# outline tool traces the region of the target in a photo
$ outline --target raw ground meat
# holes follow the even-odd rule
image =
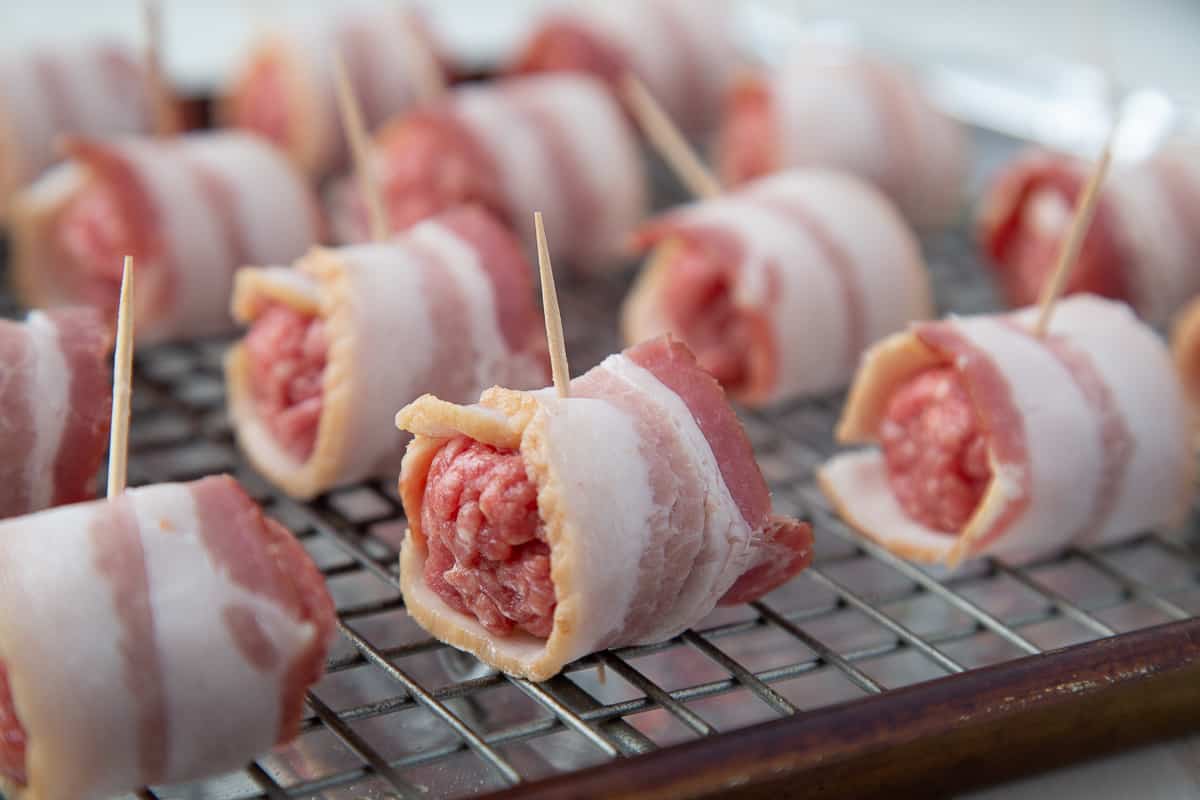
[[[743,79],[727,95],[725,113],[718,149],[719,173],[727,185],[738,185],[778,170],[778,161],[776,154],[776,128],[769,90],[761,79]]]
[[[514,73],[560,72],[564,71],[588,73],[606,82],[616,90],[627,70],[627,60],[622,54],[592,33],[589,29],[568,19],[559,19],[544,25],[528,43],[513,68]]]
[[[478,204],[504,221],[507,213],[503,190],[492,166],[468,132],[450,116],[433,112],[408,116],[403,123],[383,133],[380,139],[382,174],[380,186],[391,231],[401,231],[424,219],[455,206]],[[367,211],[356,190],[352,196],[355,211],[365,220]]]
[[[461,435],[449,441],[435,456],[428,473],[421,520],[428,548],[424,571],[425,582],[444,602],[462,613],[474,616],[492,635],[507,636],[519,628],[537,637],[548,637],[552,629],[556,598],[550,574],[550,551],[537,507],[537,487],[527,474],[520,452],[498,449]]]
[[[673,313],[673,329],[693,353],[698,363],[729,391],[737,391],[748,378],[748,367],[753,341],[752,324],[733,302],[729,271],[721,266],[719,255],[698,242],[684,241],[672,253],[667,267],[666,294],[663,305]]]
[[[278,58],[265,56],[256,60],[239,88],[235,103],[234,124],[262,135],[278,146],[286,148],[289,134],[289,123],[283,70],[284,66]]]
[[[1009,218],[985,234],[985,245],[997,267],[1000,280],[1010,305],[1020,307],[1036,303],[1057,262],[1072,220],[1076,199],[1083,189],[1084,177],[1063,170],[1031,179],[1024,198],[1015,205]],[[1098,209],[1063,291],[1064,295],[1090,293],[1128,302],[1130,297],[1121,272],[1119,247],[1113,235],[1111,223],[1102,209]]]
[[[328,347],[324,319],[301,313],[280,303],[267,308],[252,325],[245,339],[254,396],[260,417],[285,450],[300,461],[307,460],[313,452],[323,405],[323,380]]]
[[[948,533],[957,533],[963,528],[979,504],[991,476],[991,469],[987,459],[987,442],[961,376],[952,367],[937,367],[920,373],[899,388],[888,403],[880,437],[892,490],[901,506],[909,517],[933,529]]]
[[[59,227],[59,245],[63,254],[79,276],[79,300],[114,314],[119,301],[124,257],[129,254],[140,260],[141,254],[135,250],[130,224],[110,187],[103,181],[93,183],[79,193],[63,211]]]
[[[17,784],[23,785],[27,782],[26,767],[26,733],[16,713],[8,680],[7,666],[0,660],[0,774]]]

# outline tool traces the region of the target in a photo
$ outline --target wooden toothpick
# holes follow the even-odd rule
[[[142,0],[141,6],[142,14],[143,34],[145,42],[145,63],[147,87],[152,106],[154,132],[156,136],[166,136],[172,134],[175,128],[171,99],[167,88],[162,59],[162,19],[160,3],[156,0]]]
[[[551,361],[553,382],[560,398],[568,398],[570,376],[562,328],[562,322],[541,211],[535,212],[534,217],[546,331]]]
[[[723,191],[719,182],[691,147],[684,136],[641,81],[630,72],[622,81],[622,92],[637,122],[656,150],[668,164],[688,190],[695,196],[704,199],[713,198]]]
[[[132,303],[133,287],[133,258],[125,255],[117,321],[114,362],[114,373],[107,487],[107,497],[112,499],[124,491],[127,481],[128,440],[130,415],[134,322],[134,311]]]
[[[381,194],[371,166],[369,142],[360,107],[350,82],[341,52],[335,52],[334,57],[335,78],[339,107],[345,132],[349,141],[361,190],[367,207],[370,237],[374,241],[384,241],[388,235],[388,225]]]
[[[445,76],[441,66],[431,48],[415,29],[416,21],[408,9],[401,9],[401,36],[396,45],[400,48],[413,76],[417,98],[421,104],[429,104],[441,98],[446,92]]]
[[[1093,219],[1100,187],[1108,171],[1112,156],[1113,142],[1116,129],[1115,125],[1105,145],[1100,158],[1091,174],[1082,194],[1077,202],[1072,222],[1067,237],[1062,246],[1054,271],[1044,286],[1039,301],[1039,315],[1033,330],[1036,336],[1044,337],[1047,333],[1054,308],[1078,257],[1087,231]]]

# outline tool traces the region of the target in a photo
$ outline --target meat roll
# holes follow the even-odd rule
[[[755,407],[840,388],[848,382],[863,350],[871,343],[933,313],[929,280],[916,238],[888,199],[868,184],[848,175],[817,169],[791,171],[754,182],[735,192],[676,210],[642,228],[640,246],[655,248],[623,308],[623,333],[630,344],[668,331],[682,339],[735,399]]]
[[[460,406],[426,395],[399,412],[397,425],[417,435],[405,454],[399,489],[410,527],[401,552],[401,580],[408,613],[435,636],[508,673],[536,680],[548,679],[574,659],[603,648],[665,640],[695,624],[717,605],[747,602],[775,588],[809,564],[813,537],[808,524],[770,515],[770,495],[746,437],[718,384],[698,366],[685,346],[665,337],[627,349],[571,382],[571,397],[562,400],[552,388],[531,393],[495,388],[485,391],[477,405]]]
[[[626,236],[647,213],[646,175],[637,142],[622,112],[599,83],[585,76],[562,75],[529,77],[456,89],[435,107],[406,115],[385,127],[374,140],[381,187],[392,230],[400,230],[439,211],[465,203],[479,203],[533,242],[532,211],[546,209],[546,229],[555,257],[584,270],[606,267],[622,252]],[[356,242],[368,239],[365,207],[358,195],[358,181],[343,183],[341,197],[334,200],[336,232],[342,241]]]
[[[966,137],[960,125],[940,113],[929,102],[912,76],[896,65],[881,63],[851,48],[825,46],[800,49],[775,71],[741,76],[728,95],[716,159],[724,183],[731,186],[787,167],[823,165],[857,174],[885,191],[915,225],[929,227],[950,222],[962,206],[964,182],[968,165]]]
[[[71,161],[57,167],[19,197],[14,215],[12,271],[17,293],[27,306],[91,305],[116,318],[124,254],[134,256],[138,283],[135,316],[139,344],[222,333],[232,329],[229,304],[235,270],[251,263],[284,263],[304,253],[317,240],[320,227],[319,207],[309,188],[282,155],[260,138],[238,132],[191,134],[170,139],[77,140],[70,144]]]
[[[128,491],[113,500],[74,505],[0,523],[0,606],[21,611],[0,615],[0,787],[11,800],[90,800],[114,796],[145,785],[192,780],[233,769],[297,735],[306,688],[320,678],[335,622],[334,607],[321,575],[301,545],[279,524],[265,517],[233,478],[221,475],[186,484],[164,484]]]
[[[876,446],[836,456],[819,471],[820,486],[845,519],[863,533],[908,559],[951,563],[986,554],[1024,562],[1069,546],[1112,542],[1182,518],[1190,503],[1194,471],[1183,394],[1162,341],[1123,304],[1087,294],[1059,301],[1045,340],[1031,333],[1039,309],[921,323],[874,346],[865,357],[836,432],[839,441]]]
[[[257,39],[239,68],[223,102],[221,114],[228,125],[254,131],[281,147],[310,177],[319,178],[349,163],[349,150],[338,111],[334,63],[337,53],[343,56],[351,85],[370,129],[418,103],[422,69],[431,63],[444,72],[444,60],[419,12],[403,6],[375,10],[342,11],[306,27],[274,31]]]
[[[66,46],[48,47],[7,54],[0,59],[0,220],[4,220],[12,196],[59,159],[58,140],[62,134],[105,136],[152,132],[154,121],[153,104],[143,66],[134,53],[124,47],[104,40]]]
[[[31,312],[23,323],[0,320],[0,431],[0,517],[18,516],[58,505],[82,501],[94,496],[97,474],[107,449],[111,407],[111,385],[107,360],[113,336],[95,312],[89,309],[64,309],[47,313]]]
[[[1200,138],[1174,140],[1145,161],[1116,165],[1100,191],[1095,214],[1065,291],[1091,293],[1126,301],[1150,322],[1163,322],[1200,291],[1200,160]],[[1070,226],[1073,206],[1084,188],[1092,168],[1085,160],[1032,149],[1004,168],[986,194],[978,218],[978,234],[983,249],[994,264],[999,281],[1012,306],[1035,302],[1055,263]]]
[[[233,313],[251,329],[229,355],[226,369],[230,411],[241,446],[257,469],[290,495],[306,499],[334,486],[397,473],[405,439],[392,425],[396,408],[430,390],[465,402],[493,384],[542,387],[548,379],[545,339],[534,297],[530,267],[513,235],[480,210],[462,207],[430,219],[390,242],[311,252],[292,268],[247,269],[238,275]]]
[[[733,5],[726,0],[708,0],[701,11],[689,0],[594,0],[588,3],[548,11],[536,25],[512,67],[516,73],[559,71],[585,72],[605,81],[618,93],[622,78],[629,73],[637,74],[680,127],[694,134],[714,128],[720,119],[722,96],[740,62],[734,40],[736,26]]]

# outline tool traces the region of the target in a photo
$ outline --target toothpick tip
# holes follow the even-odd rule
[[[110,436],[107,496],[112,499],[124,491],[127,481],[128,441],[130,414],[134,325],[133,290],[133,257],[128,255],[124,257],[114,352],[114,371]]]
[[[377,242],[387,240],[389,229],[383,198],[371,167],[369,138],[358,100],[356,96],[340,49],[335,48],[333,54],[336,90],[340,115],[353,158],[360,188],[367,211],[370,238]]]
[[[638,124],[659,154],[689,191],[698,198],[707,199],[719,195],[722,191],[721,184],[691,146],[679,128],[636,74],[631,71],[621,77],[622,94]]]
[[[145,78],[152,106],[153,135],[163,137],[172,134],[177,127],[177,123],[167,80],[164,74],[162,51],[162,41],[163,37],[161,5],[158,0],[142,0],[141,5],[143,33],[145,40]]]
[[[546,332],[552,371],[553,382],[559,398],[569,397],[569,370],[562,327],[562,323],[542,213],[534,211],[534,222],[540,279],[541,283]]]
[[[1079,256],[1087,232],[1093,220],[1100,188],[1107,174],[1111,162],[1113,147],[1119,125],[1119,119],[1110,131],[1102,151],[1077,202],[1070,227],[1061,247],[1056,265],[1045,285],[1039,301],[1039,312],[1033,328],[1034,334],[1041,338],[1048,334],[1053,311]]]

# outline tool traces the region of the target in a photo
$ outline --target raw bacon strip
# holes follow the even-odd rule
[[[320,678],[335,622],[334,607],[319,571],[301,545],[280,525],[266,517],[231,476],[216,476],[185,484],[165,484],[130,490],[116,499],[75,505],[11,520],[0,525],[0,598],[5,608],[21,608],[0,624],[0,741],[7,743],[0,761],[0,785],[12,800],[73,800],[114,796],[143,785],[194,780],[233,769],[297,735],[305,690]],[[87,664],[87,681],[79,679],[79,664]]]
[[[410,527],[401,552],[401,580],[408,613],[435,636],[508,673],[536,680],[549,678],[574,659],[603,648],[660,641],[680,633],[722,603],[742,602],[761,596],[802,570],[811,559],[812,534],[807,524],[771,515],[769,494],[746,437],[717,383],[701,369],[685,346],[664,337],[626,350],[572,381],[570,398],[561,399],[550,389],[529,393],[493,387],[475,405],[460,406],[426,395],[400,411],[396,424],[416,435],[403,461],[399,488]]]
[[[421,14],[415,9],[403,6],[389,9],[343,11],[305,27],[266,34],[252,44],[223,101],[221,114],[226,124],[256,132],[276,144],[311,177],[320,178],[346,165],[349,153],[337,107],[334,58],[340,52],[368,128],[374,128],[393,115],[410,109],[419,102],[420,61],[431,60],[445,70],[445,60]]]
[[[232,349],[226,364],[230,410],[241,446],[260,471],[292,496],[308,498],[335,486],[398,472],[405,438],[391,425],[397,407],[429,390],[465,401],[491,385],[545,386],[547,365],[540,315],[535,307],[530,267],[514,237],[482,211],[462,207],[426,221],[387,243],[314,251],[289,268],[246,269],[238,275],[234,298],[234,316],[252,326],[246,338]]]
[[[227,132],[192,134],[171,139],[126,139],[103,143],[78,139],[70,145],[72,160],[56,168],[18,198],[14,218],[12,266],[15,286],[26,306],[93,305],[106,315],[116,315],[122,256],[134,255],[138,281],[135,331],[141,343],[225,333],[233,327],[228,308],[235,270],[249,263],[285,263],[314,245],[320,231],[319,206],[300,176],[278,152],[254,135]]]
[[[1161,340],[1123,304],[1086,294],[1058,302],[1047,339],[1031,334],[1038,309],[921,323],[878,344],[866,355],[836,433],[840,441],[884,445],[836,456],[819,471],[820,486],[848,523],[906,558],[951,563],[990,554],[1021,562],[1050,554],[1066,546],[1117,541],[1182,516],[1190,503],[1193,468],[1183,392]],[[947,515],[947,505],[960,503],[962,476],[986,482],[964,524]],[[937,418],[941,424],[914,424],[912,402],[921,405],[920,413]],[[973,437],[981,437],[987,464],[974,450]],[[921,384],[933,380],[941,382],[936,392],[923,392]],[[961,410],[963,391],[970,402],[965,417]]]
[[[605,0],[548,12],[534,27],[511,69],[518,73],[570,71],[588,73],[607,82],[614,92],[619,92],[621,79],[630,71],[638,76],[677,123],[695,135],[714,128],[719,119],[722,95],[739,63],[734,38],[736,27],[732,4],[724,0],[707,1],[700,12],[688,0]]]
[[[532,211],[544,209],[548,236],[556,257],[583,270],[610,267],[622,252],[626,236],[646,214],[646,178],[637,142],[620,110],[598,82],[584,76],[556,75],[509,79],[495,84],[457,88],[439,106],[396,119],[377,135],[375,144],[381,188],[393,228],[399,230],[426,216],[463,203],[478,203],[513,226],[532,243]],[[333,198],[336,234],[341,241],[366,241],[366,221],[355,183],[345,183]]]
[[[724,183],[734,185],[793,166],[826,166],[856,174],[880,187],[915,225],[927,227],[949,223],[962,206],[967,163],[967,139],[960,126],[932,107],[912,77],[897,66],[877,62],[853,49],[826,46],[803,48],[773,72],[744,76],[729,92],[716,158]]]
[[[144,70],[135,54],[121,46],[104,40],[12,53],[0,59],[0,222],[4,219],[12,196],[35,179],[62,156],[55,148],[62,134],[105,136],[151,132],[154,123]]]
[[[11,517],[94,497],[97,474],[106,450],[111,409],[111,388],[107,358],[112,342],[111,332],[91,309],[64,309],[48,313],[32,312],[23,323],[0,321],[0,360],[4,373],[0,383],[0,466],[0,517]]]
[[[623,308],[623,334],[630,344],[668,331],[682,339],[735,399],[755,407],[840,388],[848,382],[863,350],[872,342],[902,329],[907,322],[932,315],[930,286],[917,239],[889,201],[873,187],[853,177],[818,169],[796,170],[754,182],[736,192],[678,209],[645,226],[638,237],[641,248],[655,248]]]
[[[1127,301],[1147,320],[1163,322],[1200,291],[1200,275],[1194,267],[1200,258],[1200,140],[1178,139],[1144,161],[1116,166],[1100,191],[1095,218],[1088,231],[1066,292],[1092,293]],[[985,197],[977,224],[982,248],[994,264],[1000,284],[1014,307],[1035,302],[1055,263],[1070,224],[1071,211],[1086,182],[1090,168],[1087,162],[1065,155],[1031,149],[1003,168]]]

